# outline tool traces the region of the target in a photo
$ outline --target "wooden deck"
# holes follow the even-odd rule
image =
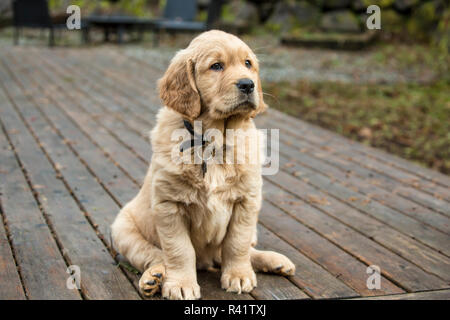
[[[154,123],[159,102],[155,93],[155,85],[162,72],[147,63],[133,59],[112,48],[82,49],[54,49],[26,47],[2,47],[0,51],[0,284],[0,299],[141,299],[137,289],[138,276],[117,263],[110,245],[109,227],[120,208],[136,194],[147,169],[151,152],[147,137]],[[203,299],[307,299],[371,297],[387,296],[386,298],[450,299],[450,181],[448,177],[377,150],[353,142],[322,129],[272,110],[257,120],[259,128],[280,128],[280,169],[277,175],[265,177],[263,208],[259,220],[259,247],[279,251],[290,257],[297,266],[296,276],[288,278],[258,274],[258,287],[248,295],[229,294],[220,289],[219,273],[199,273]],[[81,291],[66,289],[68,265],[78,265],[81,271]],[[382,276],[380,289],[368,290],[366,269],[370,264],[379,266]]]

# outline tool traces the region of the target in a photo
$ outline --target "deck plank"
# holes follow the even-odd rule
[[[430,182],[427,186],[431,186],[435,185],[450,188],[450,178],[443,174],[415,164],[388,153],[382,150],[370,147],[354,141],[350,141],[344,137],[334,134],[330,131],[294,118],[286,115],[276,110],[272,110],[271,115],[290,125],[289,127],[298,129],[300,127],[310,133],[316,145],[333,145],[338,147],[342,151],[352,150],[360,154],[368,155],[372,158],[382,163],[390,164],[392,168],[402,169],[403,172],[415,175],[423,180]],[[445,191],[445,189],[440,188],[440,189]]]
[[[26,298],[20,278],[19,271],[17,268],[12,251],[7,236],[4,223],[0,223],[0,283],[2,283],[2,287],[0,291],[0,300],[25,300]],[[0,167],[0,180],[3,180],[2,175],[6,175],[6,170],[4,173],[1,165]],[[5,150],[4,139],[0,144],[0,150]],[[0,184],[0,201],[2,197],[2,187]],[[3,216],[1,206],[0,202],[0,215]]]
[[[385,223],[399,231],[418,240],[427,245],[443,253],[450,257],[450,237],[447,235],[423,224],[416,220],[401,214],[381,204],[374,201],[367,197],[363,197],[355,191],[341,186],[334,181],[324,176],[315,175],[308,178],[308,184],[313,184],[318,190],[312,193],[313,197],[326,198],[333,209],[337,206],[344,206],[349,210],[353,208],[365,213],[374,218]],[[283,171],[280,171],[274,181],[272,177],[267,177],[279,185],[299,185],[299,179]],[[352,201],[349,199],[356,199],[359,201]],[[298,194],[298,190],[294,189]]]
[[[427,196],[422,195],[418,197],[420,198],[418,199],[423,199],[424,202],[434,208],[436,208],[436,205],[439,209],[439,210],[443,210],[441,209],[446,207],[441,204],[443,203],[437,203],[439,204],[435,205],[436,200],[437,201],[439,202],[439,200],[430,196],[427,199]],[[412,198],[417,200],[417,198],[412,196],[415,196],[414,191],[413,189],[413,194],[411,194],[411,189],[403,187],[398,190],[395,191],[398,192],[400,190],[406,194],[410,195]],[[371,171],[363,168],[362,170],[367,170],[365,171],[370,173],[369,174],[373,176],[375,174]],[[395,185],[395,180],[392,179],[388,182],[391,184]],[[118,89],[124,89],[122,88],[118,88],[112,84],[110,85],[114,87],[114,89],[120,90]],[[133,79],[133,82],[132,82],[135,86],[136,82],[135,80],[140,80],[138,79]],[[130,91],[133,91],[134,89],[133,87],[129,87]],[[101,64],[101,61],[99,60],[95,62]],[[96,76],[95,72],[91,75],[95,77]],[[391,203],[395,205],[396,202],[392,201]],[[136,95],[131,98],[136,98],[137,100],[137,96]],[[118,80],[124,80],[119,78],[118,78]],[[128,92],[123,93],[126,94],[128,94]],[[270,118],[268,117],[264,118],[266,119]],[[286,147],[286,145],[283,145],[283,147]],[[283,136],[286,137],[288,136],[286,135]],[[97,68],[98,68],[98,66],[94,67]],[[432,198],[431,199],[431,201],[430,201],[430,197]],[[141,110],[144,111],[145,113],[145,110]],[[386,185],[385,183],[383,186]],[[143,112],[140,113],[143,114]],[[379,176],[378,174],[377,178]],[[436,226],[438,224],[437,222]],[[375,179],[370,179],[373,180]],[[96,75],[98,76],[98,74]],[[285,139],[287,138],[283,138]],[[388,177],[387,179],[389,179]],[[412,213],[414,213],[413,211]],[[126,86],[126,83],[125,84]],[[145,101],[144,102],[145,104]],[[354,167],[354,164],[353,165]]]
[[[300,132],[294,132],[287,126],[281,127],[282,123],[274,121],[270,116],[257,118],[257,123],[262,127],[270,129],[276,129],[280,128],[280,149],[284,152],[298,152],[309,155],[316,161],[323,162],[336,167],[342,170],[348,174],[354,174],[358,179],[362,179],[366,183],[373,185],[390,192],[401,196],[409,200],[449,216],[449,212],[444,200],[434,196],[432,192],[427,192],[426,186],[424,189],[418,189],[416,184],[412,183],[410,184],[407,180],[399,181],[392,177],[373,170],[363,164],[354,162],[349,154],[342,152],[342,154],[336,154],[337,150],[341,151],[341,149],[331,143],[322,146],[318,146],[311,143],[300,137],[309,135],[309,131],[300,126],[296,130]]]
[[[444,279],[450,280],[450,258],[440,254],[437,250],[433,250],[414,239],[403,234],[388,225],[352,208],[351,209],[344,205],[339,206],[335,204],[332,209],[327,203],[318,201],[309,201],[314,206],[322,210],[355,229],[361,231],[367,236],[400,255],[420,266],[424,269],[439,276]],[[302,172],[298,180],[304,183],[308,181],[310,175],[307,168],[295,165],[291,162],[283,162],[290,165],[285,167],[287,172],[295,173]],[[314,196],[321,200],[320,194],[314,189],[303,184],[307,189],[309,193],[305,194],[304,200],[308,202],[310,196]],[[370,201],[356,198],[352,201]],[[334,200],[327,197],[326,199]],[[325,199],[324,195],[321,199]]]
[[[272,297],[280,296],[282,292],[272,286],[273,281],[270,277],[266,277],[262,275],[258,280],[260,285],[258,290],[255,296],[267,298]],[[284,294],[287,296],[288,293],[291,298],[295,297],[298,298],[306,298],[307,296],[303,293],[293,284],[288,282],[284,282]],[[74,120],[83,128],[85,123],[81,121],[76,121],[75,117],[75,113],[71,113],[66,109],[66,114],[70,116]],[[130,154],[130,150],[128,150],[122,154],[124,159],[128,158],[131,159],[135,156]],[[111,150],[117,150],[114,148],[121,148],[120,144],[114,143],[110,143]],[[64,98],[55,94],[55,91],[50,91],[59,98],[58,101],[59,106],[64,106],[60,101]],[[146,170],[147,164],[139,164],[141,170]],[[83,119],[87,120],[90,118],[83,114]],[[98,138],[97,143],[101,145],[102,140]],[[36,72],[32,76],[39,76]],[[80,109],[78,115],[84,111]],[[38,77],[37,79],[42,81],[43,79]],[[135,176],[135,180],[137,180],[137,176]],[[126,149],[121,150],[125,151]],[[279,284],[283,284],[282,282]]]
[[[284,146],[280,146],[280,156],[284,159],[289,159],[284,164],[289,163],[289,167],[285,167],[281,166],[281,168],[290,172],[298,176],[306,177],[310,175],[314,175],[313,171],[340,182],[344,186],[352,189],[380,203],[400,212],[410,216],[443,232],[450,234],[450,218],[442,214],[432,210],[409,199],[400,197],[394,192],[381,188],[378,178],[374,176],[370,179],[364,179],[357,176],[345,169],[334,166],[321,159],[310,156],[306,153],[291,147]]]
[[[311,259],[322,266],[327,270],[361,295],[383,295],[391,293],[400,293],[405,291],[384,278],[382,281],[384,284],[380,290],[369,290],[366,285],[366,273],[367,265],[359,261],[337,246],[322,237],[318,234],[287,215],[279,209],[268,202],[264,200],[259,219],[263,226],[275,233],[281,238],[299,250]]]
[[[1,177],[1,198],[3,214],[7,222],[18,265],[20,269],[26,293],[29,299],[81,299],[77,291],[67,289],[66,282],[68,276],[66,272],[67,266],[61,254],[49,228],[39,209],[12,149],[8,142],[3,130],[0,133],[0,148],[2,156],[1,167],[2,172]],[[0,88],[0,124],[5,129],[9,136],[22,135],[22,131],[17,128],[6,128],[5,124],[9,119],[5,109],[7,103],[3,88]],[[7,290],[2,288],[2,295],[7,294]],[[18,280],[14,276],[11,281]],[[14,269],[9,271],[15,271],[17,267],[13,266]]]
[[[16,77],[19,84],[24,88],[29,88],[25,94],[29,102],[35,105],[28,107],[21,105],[17,106],[26,122],[40,141],[43,148],[58,168],[60,173],[67,183],[90,222],[98,236],[108,247],[109,251],[114,252],[111,247],[110,238],[110,226],[120,208],[116,201],[101,183],[95,175],[91,174],[91,171],[70,147],[65,138],[57,133],[56,129],[51,127],[51,123],[47,121],[39,109],[39,105],[43,100],[42,93],[34,88],[27,78],[16,73]],[[138,278],[132,273],[125,269],[122,269],[133,282],[137,289]]]
[[[449,197],[449,192],[447,188],[439,185],[434,182],[423,180],[413,175],[391,167],[369,157],[362,156],[353,150],[350,150],[341,144],[337,144],[332,141],[327,141],[320,143],[308,140],[312,136],[308,126],[294,130],[289,126],[285,126],[280,128],[283,133],[283,140],[293,138],[293,145],[307,151],[312,153],[316,157],[324,159],[335,159],[338,161],[344,161],[349,163],[360,171],[369,172],[371,175],[392,181],[393,186],[399,186],[398,190],[403,190],[402,187],[406,187],[409,193],[404,195],[422,194],[426,194],[437,203],[442,203],[442,198]],[[281,121],[276,118],[271,118],[271,126],[279,127],[286,122]],[[443,209],[436,205],[435,209]],[[273,113],[272,109],[269,114]]]
[[[51,138],[47,138],[49,130],[46,130],[45,126],[41,126],[40,133],[43,141],[47,150],[54,160],[57,159],[63,168],[70,168],[69,174],[65,174],[66,169],[61,170],[64,176],[71,186],[73,191],[78,197],[85,207],[91,210],[87,210],[94,219],[95,223],[99,225],[99,229],[105,237],[104,240],[110,244],[107,235],[109,235],[109,227],[116,215],[119,209],[118,205],[112,203],[110,198],[100,190],[95,188],[95,179],[89,177],[90,174],[81,168],[73,159],[73,157],[68,157],[67,153],[71,151],[63,149],[68,145]],[[202,290],[203,297],[207,299],[251,299],[250,295],[235,295],[224,291],[218,286],[216,287],[206,286],[208,291]],[[199,283],[207,283],[211,277],[202,273],[199,277]],[[32,113],[26,118],[33,118],[33,125],[37,126],[39,114]],[[38,102],[42,94],[37,91],[31,91],[30,96],[36,97]],[[129,187],[135,194],[140,190],[136,184]],[[104,156],[102,155],[91,163],[96,163],[107,160],[100,158]],[[59,118],[59,121],[63,126],[69,124],[63,118]],[[34,108],[27,108],[28,112],[33,112]],[[82,143],[82,140],[76,140]],[[121,174],[116,172],[115,174]]]
[[[100,126],[98,122],[93,119],[80,108],[82,104],[87,102],[85,98],[81,96],[76,100],[71,100],[61,89],[57,84],[51,87],[47,87],[47,96],[51,96],[52,98],[61,109],[65,113],[70,117],[81,131],[90,138],[92,142],[112,158],[116,160],[117,165],[129,174],[134,181],[142,181],[145,175],[147,168],[144,162],[136,157],[132,157],[128,156],[129,150],[125,146],[114,139],[104,127]],[[38,80],[44,81],[48,81],[48,78],[43,77],[39,72],[34,75]],[[41,69],[44,73],[48,70]]]
[[[342,248],[349,252],[368,265],[375,265],[380,266],[382,273],[388,276],[404,287],[411,291],[428,289],[433,288],[443,288],[447,287],[447,283],[435,276],[429,274],[408,261],[400,257],[357,232],[340,223],[335,219],[316,209],[304,201],[300,201],[288,193],[277,188],[271,184],[266,184],[264,188],[265,194],[269,201],[283,209],[299,221],[308,226]],[[448,269],[448,265],[442,263],[441,267]]]
[[[117,268],[113,260],[96,234],[87,221],[85,216],[65,186],[59,174],[48,160],[46,156],[40,149],[33,136],[29,132],[11,105],[6,104],[6,108],[2,108],[2,117],[7,123],[7,127],[21,131],[22,135],[14,135],[15,145],[29,176],[34,189],[38,191],[38,196],[43,209],[49,216],[57,236],[65,253],[65,257],[73,264],[81,267],[82,277],[82,291],[86,298],[93,299],[138,299],[139,296],[121,270]],[[4,73],[2,79],[7,80],[3,82],[16,105],[31,107],[20,90]]]
[[[146,137],[133,130],[126,126],[124,121],[117,115],[124,111],[121,107],[110,100],[115,97],[115,94],[106,96],[101,94],[95,90],[99,86],[92,86],[80,81],[78,85],[61,81],[59,84],[71,98],[80,100],[79,106],[88,116],[94,118],[96,122],[107,130],[110,135],[111,135],[124,146],[133,152],[142,162],[147,163],[151,157],[151,150],[148,137],[148,132],[151,128],[148,124],[144,126],[140,132],[145,132]],[[82,100],[72,93],[74,87],[80,89],[80,92],[84,92]],[[57,69],[51,69],[56,73],[62,77],[65,73]],[[76,71],[73,69],[68,69],[69,72]]]
[[[313,298],[333,298],[358,296],[359,294],[325,269],[300,252],[294,247],[285,242],[278,236],[260,224],[258,226],[258,242],[256,248],[263,250],[275,251],[284,254],[289,257],[296,266],[296,274],[288,279],[295,283]]]
[[[355,293],[353,292],[354,293],[349,293],[352,291],[347,291],[347,293],[345,294],[350,295]],[[314,284],[309,284],[309,286],[314,286]]]
[[[154,94],[145,96],[148,100],[143,99],[142,95],[135,91],[129,82],[128,76],[123,75],[119,82],[112,79],[108,78],[108,74],[103,74],[100,72],[95,72],[97,60],[92,67],[82,66],[79,65],[80,61],[76,58],[72,59],[65,59],[55,54],[51,59],[43,55],[42,58],[55,73],[61,68],[61,62],[66,61],[63,66],[65,72],[69,72],[80,81],[74,84],[82,91],[100,104],[114,112],[119,119],[125,117],[131,117],[135,120],[137,128],[141,128],[140,134],[148,138],[148,132],[153,126],[149,127],[148,124],[154,120],[154,112],[149,112],[149,101],[156,98]],[[146,89],[150,92],[155,88],[155,83],[152,87]]]
[[[344,298],[360,296],[393,297],[414,297],[404,291],[424,291],[417,295],[445,296],[440,289],[449,287],[450,263],[449,235],[450,231],[449,191],[450,181],[446,176],[360,144],[272,110],[257,119],[258,126],[266,128],[280,128],[280,170],[277,175],[265,177],[264,195],[265,199],[260,217],[258,248],[278,251],[290,256],[297,268],[297,274],[289,278],[258,274],[258,286],[251,294],[237,295],[227,293],[220,288],[220,273],[199,272],[198,277],[204,299],[281,299]],[[147,133],[154,125],[159,102],[156,92],[156,81],[161,75],[161,71],[110,48],[69,49],[23,48],[17,47],[0,50],[0,79],[15,105],[0,105],[0,118],[11,131],[13,125],[20,129],[20,135],[10,135],[34,189],[27,192],[37,207],[31,192],[37,191],[39,201],[45,200],[42,209],[47,213],[59,244],[64,250],[66,261],[72,261],[81,254],[70,252],[75,248],[90,256],[99,255],[113,266],[125,285],[122,289],[106,284],[100,286],[102,291],[110,289],[130,298],[139,298],[136,290],[137,276],[117,267],[110,245],[109,226],[120,208],[136,194],[147,169],[151,154]],[[74,223],[80,222],[81,234],[92,235],[95,246],[86,252],[82,240],[68,248],[66,243],[74,232],[63,224],[64,214],[57,212],[62,203],[55,199],[54,192],[67,202]],[[366,267],[371,264],[380,265],[383,277],[381,290],[369,290],[366,286]],[[2,248],[0,229],[0,249],[5,251],[10,267],[14,261],[7,237]],[[88,280],[82,290],[84,297],[93,298],[91,290],[95,285]],[[15,283],[20,296],[21,282],[17,270],[13,269],[16,278]],[[22,282],[28,293],[28,284],[25,271]],[[17,254],[18,268],[22,267],[19,250]],[[46,188],[48,183],[55,183],[56,187]],[[30,145],[29,150],[22,147],[24,143]]]

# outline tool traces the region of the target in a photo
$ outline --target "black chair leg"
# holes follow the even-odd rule
[[[104,27],[104,42],[109,42],[109,33],[110,35],[109,29],[108,27]]]
[[[124,26],[119,25],[117,28],[116,33],[117,31],[117,42],[118,44],[122,44],[123,43],[124,31]]]
[[[18,27],[14,27],[14,45],[18,45],[19,43],[20,29]]]
[[[88,44],[90,42],[89,33],[89,27],[84,27],[82,30],[82,41],[84,44]]]
[[[157,29],[153,31],[153,45],[154,47],[158,47],[159,46],[160,36],[160,31],[161,30]]]
[[[142,41],[144,37],[144,29],[143,27],[139,27],[138,30],[138,35],[137,40],[141,42],[142,42]]]
[[[55,29],[51,28],[49,30],[49,47],[54,47],[55,43],[55,39],[54,30]]]

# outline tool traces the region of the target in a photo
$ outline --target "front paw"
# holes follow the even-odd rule
[[[240,294],[243,293],[247,293],[253,290],[253,289],[257,284],[256,275],[250,264],[246,264],[244,265],[231,267],[224,270],[221,278],[221,282],[222,288],[228,292],[232,292]]]
[[[139,281],[139,287],[142,294],[146,297],[151,297],[160,291],[161,285],[163,281],[165,273],[165,266],[162,264],[158,264],[148,268],[141,277]]]
[[[162,291],[162,296],[167,299],[176,300],[195,300],[201,298],[200,289],[198,283],[194,280],[183,279],[183,280],[167,278],[163,284]]]

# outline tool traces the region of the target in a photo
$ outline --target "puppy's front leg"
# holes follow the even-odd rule
[[[260,207],[258,201],[254,200],[245,200],[235,204],[232,217],[228,229],[222,248],[222,275],[221,280],[222,288],[230,292],[242,293],[243,292],[250,292],[256,285],[256,276],[251,264],[250,255],[251,242],[255,231],[257,220],[257,215]]]
[[[196,271],[195,251],[190,239],[188,226],[182,206],[178,203],[165,201],[154,206],[154,209],[157,216],[156,223],[156,227],[162,248],[164,261],[166,268],[166,276],[162,288],[162,297],[172,299],[200,299],[200,288],[197,282]]]

